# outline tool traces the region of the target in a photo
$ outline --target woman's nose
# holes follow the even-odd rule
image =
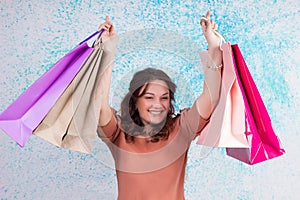
[[[153,105],[152,107],[155,108],[162,108],[162,105],[160,100],[156,100]]]

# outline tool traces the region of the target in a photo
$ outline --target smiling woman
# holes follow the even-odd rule
[[[196,100],[191,108],[185,109],[176,116],[173,104],[176,86],[168,75],[160,69],[149,68],[136,72],[131,80],[129,90],[121,104],[121,116],[118,116],[114,110],[109,106],[109,93],[112,70],[112,64],[106,72],[105,77],[101,80],[101,84],[107,87],[104,89],[102,98],[98,130],[99,137],[107,144],[114,158],[118,183],[118,199],[143,199],[178,200],[184,199],[184,184],[185,170],[187,162],[187,153],[192,140],[199,135],[208,122],[211,114],[219,98],[220,85],[221,81],[222,53],[219,47],[221,38],[216,34],[217,25],[210,19],[210,13],[208,10],[205,20],[201,20],[202,29],[208,44],[207,63],[203,63],[206,67],[204,71],[205,77],[203,92]],[[116,35],[114,27],[107,16],[106,22],[99,26],[99,29],[106,30],[103,37],[104,49],[105,45],[116,46]],[[113,53],[116,51],[106,52],[103,53]]]
[[[172,130],[173,119],[175,110],[173,104],[176,87],[169,77],[163,71],[151,68],[147,68],[147,69],[137,72],[134,76],[130,84],[129,92],[122,101],[121,106],[122,113],[121,118],[121,124],[126,133],[125,137],[127,141],[133,141],[135,136],[142,135],[146,137],[150,137],[150,141],[157,141],[160,139],[167,139],[170,131]]]
[[[117,118],[121,115],[121,103],[128,92],[129,83],[134,73],[148,67],[164,70],[177,85],[174,105],[176,114],[183,108],[190,107],[202,90],[204,77],[199,52],[206,49],[207,45],[199,26],[199,19],[208,7],[213,10],[213,19],[218,22],[221,31],[226,40],[239,45],[271,117],[274,126],[288,153],[280,158],[252,166],[239,162],[226,155],[225,149],[207,148],[193,141],[189,149],[184,184],[185,198],[190,200],[213,199],[299,199],[300,172],[299,139],[300,106],[299,102],[300,96],[299,49],[300,23],[292,23],[300,21],[299,8],[299,1],[292,0],[280,1],[238,1],[232,0],[224,1],[192,0],[188,1],[102,0],[81,1],[77,0],[18,0],[18,1],[0,1],[1,16],[0,41],[0,108],[2,112],[9,105],[38,78],[86,36],[92,33],[106,15],[113,16],[112,21],[116,28],[119,40],[114,63],[110,88],[110,106],[117,111]],[[108,200],[117,199],[118,192],[115,162],[111,152],[101,140],[95,141],[92,155],[88,155],[56,147],[33,135],[23,149],[18,146],[0,129],[0,199],[62,199],[66,200],[95,199]],[[132,156],[127,161],[118,156],[118,164],[123,161],[140,162],[141,172],[153,171],[155,162],[167,163],[168,156],[163,156],[161,160],[154,154],[142,153],[139,158]],[[161,140],[157,142],[148,142],[143,138],[135,137],[135,141],[128,143],[128,147],[144,153],[150,145],[157,145],[173,140],[167,147],[184,138]],[[157,193],[152,186],[159,185],[161,180],[168,179],[164,176],[154,184],[152,178],[149,174],[147,190]],[[164,152],[168,155],[168,149],[174,153],[176,149],[166,148]],[[123,172],[130,172],[124,165]],[[137,145],[143,141],[144,145]],[[151,163],[143,160],[149,159]],[[112,38],[106,42],[112,42]]]

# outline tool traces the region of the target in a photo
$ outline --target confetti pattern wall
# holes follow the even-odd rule
[[[117,110],[121,99],[128,87],[128,81],[137,69],[152,66],[166,70],[174,79],[178,86],[176,110],[191,105],[202,89],[203,74],[201,68],[199,53],[207,48],[199,23],[200,16],[210,9],[214,20],[219,24],[219,30],[224,36],[226,40],[239,45],[271,117],[275,129],[287,153],[283,156],[254,166],[249,166],[227,156],[224,149],[206,149],[194,143],[190,147],[185,186],[185,195],[188,200],[209,199],[295,199],[299,196],[300,175],[299,160],[300,85],[299,60],[300,51],[299,47],[300,35],[300,2],[295,0],[279,1],[236,1],[232,0],[220,1],[179,1],[141,0],[135,1],[123,0],[97,1],[91,0],[87,1],[21,0],[15,1],[1,0],[0,8],[0,111],[4,110],[24,91],[56,62],[86,37],[95,31],[108,14],[115,25],[119,37],[119,41],[112,81],[111,103]],[[35,136],[31,137],[22,149],[2,131],[0,131],[0,199],[108,199],[117,199],[117,183],[111,157],[105,145],[99,140],[95,141],[93,153],[89,155],[57,148]]]

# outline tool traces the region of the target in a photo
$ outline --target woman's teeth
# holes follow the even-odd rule
[[[164,111],[153,111],[149,110],[150,113],[156,115],[160,114]]]

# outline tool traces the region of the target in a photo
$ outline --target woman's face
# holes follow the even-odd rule
[[[144,93],[143,95],[138,98],[136,105],[139,112],[140,117],[142,121],[145,125],[150,123],[153,124],[157,124],[162,122],[166,117],[168,113],[170,105],[170,98],[169,89],[167,85],[164,81],[159,80],[155,80],[155,81],[150,82],[147,84],[146,91],[142,88],[140,92],[140,93]]]

